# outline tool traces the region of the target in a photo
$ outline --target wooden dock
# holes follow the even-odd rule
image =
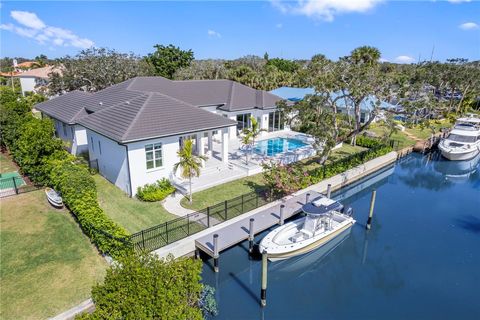
[[[305,204],[307,192],[310,194],[309,199],[311,200],[320,195],[320,193],[313,191],[305,192],[285,200],[280,204],[258,212],[248,217],[226,226],[220,229],[207,234],[195,240],[195,247],[204,252],[209,256],[214,257],[213,235],[218,233],[218,252],[222,251],[236,245],[241,242],[247,240],[250,232],[249,227],[251,217],[255,220],[253,224],[254,234],[257,234],[268,229],[273,226],[278,224],[280,219],[280,206],[281,204],[285,205],[284,210],[284,219],[288,219],[301,211],[301,207]]]

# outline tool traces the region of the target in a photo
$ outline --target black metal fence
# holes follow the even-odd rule
[[[220,223],[262,206],[274,200],[280,198],[280,196],[271,197],[265,190],[262,191],[249,193],[227,200],[190,214],[141,231],[132,235],[131,241],[136,249],[152,251],[193,234]]]
[[[18,176],[14,176],[16,177],[0,178],[0,197],[4,197],[21,194],[22,193],[33,191],[40,189],[39,186],[27,184],[22,177]]]

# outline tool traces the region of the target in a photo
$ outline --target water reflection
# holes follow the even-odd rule
[[[454,183],[463,183],[469,181],[471,177],[475,180],[475,176],[479,177],[478,176],[478,165],[480,161],[480,154],[474,158],[470,160],[462,161],[450,161],[444,158],[440,157],[435,161],[433,166],[435,170],[445,176],[447,180],[448,180]]]

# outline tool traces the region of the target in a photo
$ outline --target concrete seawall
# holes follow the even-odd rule
[[[253,210],[195,234],[163,247],[154,251],[155,254],[162,258],[171,254],[175,257],[179,257],[192,254],[195,249],[195,240],[201,237],[241,220],[253,215],[268,208],[276,206],[288,199],[298,195],[307,191],[314,191],[322,193],[326,192],[328,184],[331,184],[333,190],[337,190],[358,180],[370,174],[395,162],[397,158],[397,152],[393,151],[385,155],[371,160],[363,164],[348,170],[342,173],[329,178],[307,188],[298,191],[293,194]]]

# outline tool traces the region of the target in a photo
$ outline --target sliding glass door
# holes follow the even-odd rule
[[[268,129],[269,133],[270,132],[282,130],[284,129],[284,124],[282,115],[280,111],[269,112]]]

